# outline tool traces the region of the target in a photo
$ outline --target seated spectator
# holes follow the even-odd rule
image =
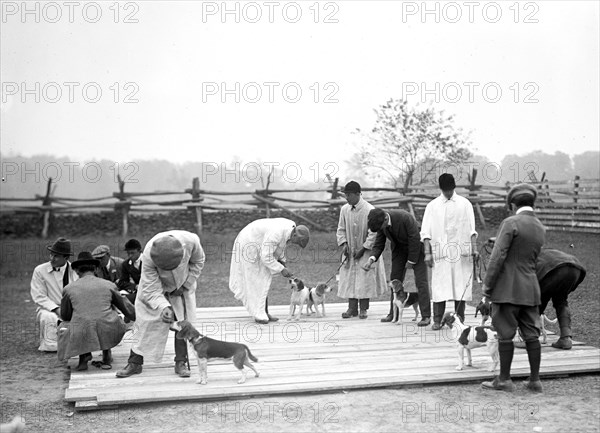
[[[58,334],[58,359],[67,360],[72,356],[79,355],[78,371],[87,370],[89,361],[93,358],[91,352],[102,350],[102,368],[110,369],[112,360],[111,348],[119,344],[126,330],[125,324],[114,308],[115,307],[131,320],[135,320],[135,309],[127,299],[118,293],[115,284],[95,276],[99,261],[88,252],[81,252],[72,265],[79,277],[77,281],[65,287],[61,303],[61,316],[64,321],[59,325]]]
[[[140,280],[142,261],[141,259],[142,247],[141,243],[136,239],[129,239],[125,245],[125,249],[128,259],[123,262],[121,266],[121,276],[117,284],[122,295],[126,296],[131,303],[135,305],[135,301],[138,285]]]
[[[60,306],[64,287],[78,279],[77,275],[70,265],[68,259],[72,254],[71,241],[64,238],[58,238],[53,244],[47,247],[50,252],[50,261],[39,265],[34,269],[30,286],[31,297],[37,306],[37,315],[36,319],[39,326],[40,340],[39,351],[57,352],[57,323],[61,315]]]
[[[111,257],[110,248],[106,245],[100,245],[93,250],[92,253],[93,258],[99,260],[100,264],[97,270],[96,276],[115,283],[118,281],[121,275],[121,266],[125,259],[118,257]]]

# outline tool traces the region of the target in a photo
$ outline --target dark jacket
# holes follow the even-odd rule
[[[580,270],[580,275],[579,280],[575,286],[575,288],[583,281],[586,275],[586,270],[579,260],[574,256],[555,249],[545,248],[541,250],[541,251],[538,257],[536,271],[538,280],[541,282],[548,273],[563,266],[571,266]]]
[[[536,273],[536,262],[545,241],[545,228],[532,211],[524,211],[516,215],[507,218],[502,222],[492,253],[484,281],[487,291],[484,295],[490,298],[493,303],[508,303],[517,305],[532,306],[540,305],[541,301],[540,287]]]
[[[96,277],[104,279],[111,282],[116,283],[121,277],[121,266],[125,259],[118,257],[113,257],[111,256],[108,263],[108,267],[98,267],[96,274],[95,272]]]
[[[407,256],[407,260],[416,263],[422,250],[422,244],[420,240],[420,233],[418,224],[415,218],[409,213],[403,210],[397,209],[385,211],[390,215],[391,225],[391,229],[389,226],[382,230],[378,230],[371,254],[378,260],[381,255],[385,247],[386,239],[390,239],[391,243],[392,261],[402,255]]]
[[[136,268],[133,261],[130,259],[123,261],[121,268],[121,277],[117,283],[119,290],[124,290],[130,293],[136,293],[136,287],[139,283],[141,274],[141,263],[140,265],[140,269]]]

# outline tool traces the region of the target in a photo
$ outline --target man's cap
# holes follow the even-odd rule
[[[129,239],[125,244],[124,249],[127,250],[134,250],[138,249],[141,250],[142,248],[141,243],[136,239]]]
[[[368,222],[368,227],[372,232],[376,232],[380,230],[382,225],[386,219],[386,212],[379,208],[373,208],[369,213],[367,218]]]
[[[59,238],[51,245],[47,246],[47,249],[51,252],[58,255],[70,256],[73,255],[71,241],[65,238]]]
[[[508,192],[506,204],[507,203],[508,207],[517,197],[524,196],[530,196],[534,202],[537,197],[537,191],[535,187],[529,184],[525,183],[515,184]]]
[[[110,253],[110,249],[109,246],[105,245],[99,245],[93,250],[91,254],[95,259],[99,259]]]
[[[183,246],[180,241],[171,235],[164,235],[154,240],[150,252],[150,257],[157,267],[164,270],[173,270],[179,266],[183,258],[184,253]]]
[[[439,184],[439,188],[443,191],[447,191],[452,190],[456,188],[456,185],[455,180],[452,174],[447,173],[443,173],[439,178],[438,180]]]
[[[298,238],[298,242],[301,247],[304,248],[306,247],[309,241],[310,237],[310,232],[307,226],[303,225],[298,225],[295,229],[296,234]]]
[[[346,193],[361,193],[361,187],[359,183],[354,181],[349,181],[344,187],[343,192]]]

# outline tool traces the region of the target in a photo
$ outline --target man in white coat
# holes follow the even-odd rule
[[[348,318],[357,316],[361,319],[366,319],[370,298],[376,297],[385,292],[386,288],[385,268],[382,260],[376,262],[374,267],[367,273],[363,268],[369,258],[377,233],[368,230],[368,215],[373,206],[362,198],[360,184],[354,181],[350,181],[345,186],[343,191],[348,203],[341,208],[337,231],[337,244],[343,248],[342,261],[345,256],[345,263],[340,269],[340,278],[338,290],[339,297],[348,299],[348,310],[342,314],[342,318]]]
[[[273,275],[280,274],[286,278],[290,278],[293,274],[286,268],[285,251],[288,244],[293,243],[305,248],[308,243],[310,235],[309,230],[306,226],[296,224],[291,220],[283,218],[273,218],[269,219],[260,219],[252,222],[242,229],[234,241],[230,271],[229,287],[236,299],[241,301],[250,315],[254,317],[257,323],[266,324],[270,321],[277,321],[278,319],[268,314],[268,302],[267,298]]]
[[[456,312],[464,322],[465,303],[472,299],[473,271],[473,259],[477,254],[476,242],[477,236],[473,208],[469,200],[455,193],[456,184],[454,178],[451,174],[445,173],[439,177],[439,186],[442,194],[427,204],[424,214],[421,230],[421,239],[424,243],[425,257],[425,263],[432,268],[431,286],[432,292],[434,324],[431,329],[436,330],[441,329],[441,323],[447,300],[454,300]]]
[[[37,320],[39,327],[40,345],[38,351],[57,352],[57,323],[61,315],[60,306],[63,294],[63,288],[70,283],[77,280],[78,276],[71,266],[68,260],[73,253],[70,240],[63,238],[58,238],[53,244],[47,247],[50,253],[50,261],[39,265],[34,269],[30,286],[31,297],[37,306]]]
[[[198,278],[205,263],[205,255],[197,235],[186,231],[173,230],[156,234],[147,244],[143,252],[141,275],[135,302],[136,320],[134,328],[135,342],[131,349],[127,366],[116,373],[116,377],[128,377],[142,372],[142,365],[145,359],[155,362],[160,362],[163,356],[171,322],[175,320],[186,320],[193,323],[196,319],[196,301],[195,294]],[[175,373],[182,377],[191,377],[187,362],[187,346],[185,340],[175,338]]]

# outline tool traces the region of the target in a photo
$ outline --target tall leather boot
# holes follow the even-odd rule
[[[178,339],[177,336],[178,332],[175,332],[174,346],[175,350],[175,373],[181,377],[187,378],[191,376],[188,359],[187,344],[184,339]]]
[[[571,314],[567,301],[565,301],[564,303],[560,304],[555,307],[560,329],[560,338],[556,342],[552,343],[552,347],[567,350],[572,348]]]
[[[393,304],[394,296],[393,292],[391,292],[390,303],[390,307],[388,315],[381,319],[381,322],[391,322],[393,319],[393,310],[394,306]]]
[[[361,298],[363,299],[359,299],[359,304],[360,308],[359,317],[361,319],[366,319],[367,317],[367,312],[369,308],[369,298]]]
[[[433,309],[434,323],[432,326],[432,330],[437,330],[441,329],[441,323],[445,310],[445,308],[446,302],[444,301],[440,302],[434,302],[433,305]]]

